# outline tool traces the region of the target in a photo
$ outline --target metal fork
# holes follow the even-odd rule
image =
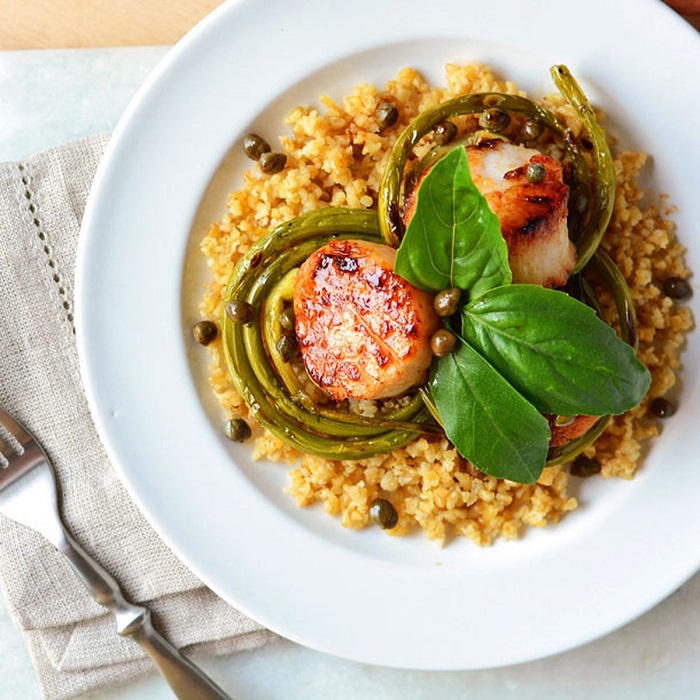
[[[180,700],[232,700],[204,672],[184,656],[154,629],[149,609],[131,603],[125,598],[116,580],[86,553],[67,530],[60,515],[59,502],[53,467],[39,443],[18,421],[0,409],[0,513],[40,533],[65,556],[94,599],[115,615],[118,634],[132,638],[143,647]]]

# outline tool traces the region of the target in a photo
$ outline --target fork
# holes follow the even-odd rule
[[[113,613],[116,619],[117,632],[122,636],[131,638],[142,646],[170,686],[176,696],[182,700],[232,700],[229,696],[200,669],[157,632],[152,623],[150,609],[127,601],[117,581],[86,553],[68,531],[61,517],[54,470],[41,444],[15,419],[0,408],[0,513],[42,534],[67,560],[95,600]]]

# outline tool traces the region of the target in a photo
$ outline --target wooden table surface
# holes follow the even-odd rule
[[[0,0],[0,50],[165,45],[173,45],[195,24],[224,1],[222,0]]]
[[[224,0],[176,0],[172,2],[161,0],[60,0],[0,0],[0,11],[2,18],[0,25],[0,50],[101,47],[145,45],[171,45],[181,38],[191,27],[217,6]],[[700,0],[667,0],[668,4],[676,9],[700,30]]]

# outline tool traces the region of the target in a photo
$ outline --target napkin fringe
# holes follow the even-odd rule
[[[65,275],[62,274],[47,233],[44,228],[39,209],[38,199],[33,190],[33,185],[31,175],[31,165],[27,162],[21,162],[16,164],[19,172],[18,185],[18,203],[23,219],[35,233],[38,240],[38,247],[43,253],[43,259],[49,270],[49,277],[55,285],[55,290],[59,296],[60,306],[62,311],[61,315],[67,320],[74,335],[75,333],[72,299],[66,288]],[[24,192],[20,191],[23,184]],[[42,258],[40,251],[38,256]]]

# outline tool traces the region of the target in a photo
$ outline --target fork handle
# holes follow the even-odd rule
[[[88,555],[63,527],[62,539],[55,545],[67,559],[94,599],[113,613],[116,619],[118,632],[121,636],[130,637],[141,645],[180,700],[233,700],[216,683],[157,632],[152,623],[150,609],[130,603],[125,597],[119,585],[113,577]]]

